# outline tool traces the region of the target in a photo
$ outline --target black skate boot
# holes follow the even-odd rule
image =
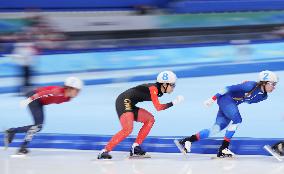
[[[4,141],[5,151],[9,146],[9,144],[11,144],[14,138],[15,134],[12,130],[13,129],[8,129],[10,130],[6,130],[5,133],[4,137]]]
[[[99,153],[99,154],[97,158],[98,159],[112,159],[112,156],[107,152],[103,152]]]
[[[29,150],[25,147],[21,147],[16,154],[17,155],[27,155],[29,152]]]
[[[223,140],[221,147],[220,147],[218,152],[217,157],[222,158],[230,157],[234,157],[235,155],[234,153],[230,151],[228,147],[229,147],[230,142],[225,140]]]
[[[139,146],[135,146],[133,149],[133,146],[130,150],[130,154],[131,158],[133,156],[145,156],[146,154],[146,152],[142,150],[143,149]]]

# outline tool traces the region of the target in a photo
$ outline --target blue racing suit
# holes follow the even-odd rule
[[[242,122],[242,118],[239,112],[238,105],[242,103],[246,103],[250,104],[259,102],[267,99],[267,93],[261,90],[261,86],[256,83],[258,82],[252,81],[243,82],[245,83],[229,86],[224,89],[211,98],[216,99],[219,106],[219,111],[218,111],[215,123],[211,129],[206,129],[202,130],[198,133],[196,135],[198,139],[203,139],[208,137],[219,132],[228,126],[231,121],[233,122],[227,129],[224,139],[229,142],[233,136],[238,126]]]

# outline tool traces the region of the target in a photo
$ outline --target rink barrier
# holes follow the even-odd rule
[[[29,147],[32,148],[47,148],[66,149],[89,150],[102,150],[106,143],[110,140],[111,136],[96,135],[62,134],[46,134],[42,133],[35,136]],[[233,138],[231,142],[230,149],[237,154],[242,155],[268,155],[266,151],[262,147],[267,144],[271,145],[284,139],[268,138]],[[142,145],[143,149],[149,152],[175,153],[179,152],[173,141],[174,139],[178,139],[185,138],[179,136],[163,137],[154,136],[146,138]],[[207,138],[209,139],[202,140],[193,144],[192,149],[192,153],[211,154],[215,154],[217,151],[223,140],[223,138]],[[129,151],[132,144],[135,140],[135,136],[130,136],[120,143],[113,151]],[[25,135],[16,135],[15,139],[11,145],[11,147],[19,147]],[[1,139],[0,144],[3,147],[3,134],[0,134]]]
[[[272,0],[268,1],[262,0],[183,0],[181,1],[177,1],[177,2],[170,5],[172,11],[176,13],[204,13],[225,12],[230,12],[249,11],[260,11],[279,10],[283,10],[284,8],[284,2],[281,0]]]
[[[87,0],[83,1],[71,0],[62,0],[55,3],[51,3],[54,1],[46,0],[48,1],[28,0],[25,1],[21,0],[11,0],[7,1],[0,1],[0,11],[8,11],[32,9],[49,10],[56,10],[60,11],[65,10],[75,11],[84,10],[98,10],[103,9],[107,10],[116,9],[121,9],[125,8],[129,9],[135,9],[135,7],[141,5],[141,4],[152,7],[164,8],[168,8],[177,13],[198,13],[221,12],[250,11],[280,10],[284,9],[284,4],[282,0],[222,0],[183,0],[175,2],[169,3],[172,1],[168,0],[115,0],[101,1]]]
[[[199,47],[217,46],[236,45],[242,45],[240,44],[234,44],[230,41],[215,41],[217,42],[211,41],[213,42],[203,43],[197,43],[177,44],[173,44],[169,43],[162,45],[155,45],[135,46],[122,46],[118,45],[117,47],[103,48],[85,48],[67,49],[47,50],[41,50],[40,55],[44,55],[65,54],[73,54],[95,52],[104,52],[125,51],[145,50],[166,49],[178,48]],[[250,39],[249,44],[255,44],[274,43],[280,43],[284,42],[284,39],[280,38],[274,38],[269,40],[265,39],[251,40]],[[1,56],[4,54],[8,54],[12,51],[13,45],[16,43],[12,42],[10,43],[6,43],[0,44],[4,49],[0,50],[0,54]]]
[[[99,10],[104,9],[108,11],[112,9],[121,9],[125,8],[130,9],[128,8],[133,9],[137,6],[142,4],[144,5],[157,7],[163,7],[167,4],[169,0],[142,0],[144,1],[138,0],[112,0],[104,1],[86,0],[82,1],[74,0],[63,0],[56,2],[58,3],[52,3],[55,1],[46,0],[48,1],[28,0],[24,1],[20,0],[10,0],[8,1],[0,1],[0,10],[5,11],[22,10],[24,11],[28,9],[52,10],[56,10],[60,11],[65,10],[75,11],[88,10]]]

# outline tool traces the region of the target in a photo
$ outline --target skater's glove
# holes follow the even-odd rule
[[[20,107],[23,108],[28,106],[32,101],[32,99],[31,98],[27,98],[27,99],[20,101]]]
[[[212,99],[214,98],[210,98],[205,101],[204,102],[205,107],[209,108],[210,107],[211,107],[216,100]]]
[[[172,101],[173,105],[179,104],[180,103],[184,101],[184,97],[180,95],[176,97],[177,98]]]

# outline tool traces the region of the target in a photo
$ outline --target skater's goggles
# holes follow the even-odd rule
[[[172,86],[170,87],[175,88],[176,84],[174,83],[170,83],[169,86]]]
[[[269,84],[271,86],[275,87],[277,84],[277,82],[267,82],[267,84]]]

